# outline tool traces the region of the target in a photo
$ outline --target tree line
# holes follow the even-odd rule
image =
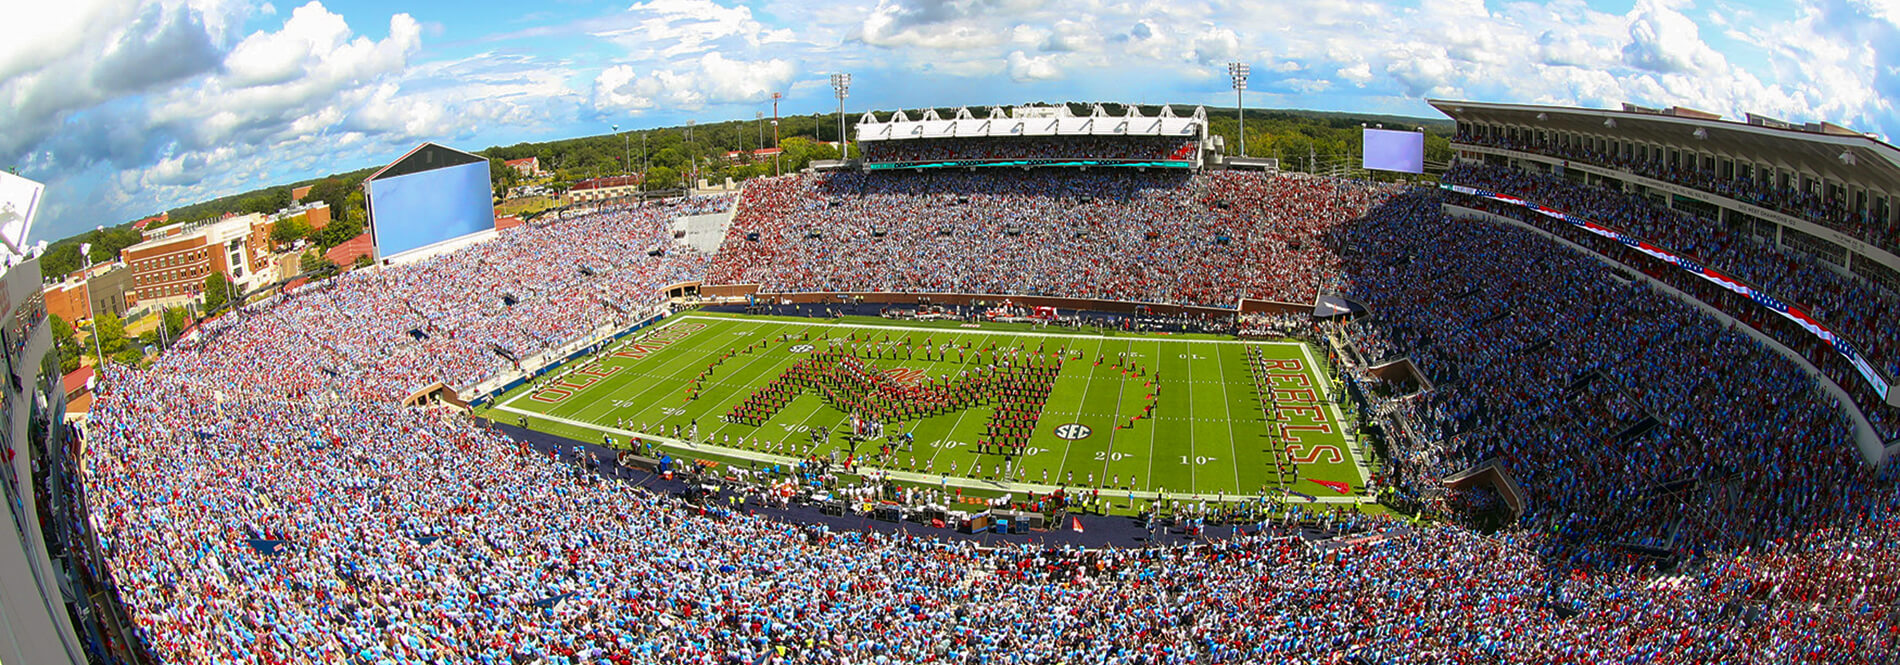
[[[548,141],[489,147],[478,154],[490,160],[491,179],[496,199],[526,181],[503,161],[535,156],[553,176],[540,182],[558,193],[589,177],[643,174],[647,190],[669,190],[684,187],[694,175],[713,183],[803,170],[813,160],[838,159],[839,116],[836,112],[780,117],[776,144],[770,117],[627,131]],[[1382,123],[1393,129],[1424,127],[1428,163],[1450,160],[1449,137],[1455,127],[1451,120],[1298,110],[1248,109],[1246,116],[1247,145],[1250,156],[1280,158],[1283,169],[1322,172],[1345,170],[1357,166],[1361,123]],[[292,223],[272,237],[280,248],[306,237],[325,250],[363,233],[366,217],[361,182],[378,166],[279,186],[273,186],[171,209],[169,225],[214,219],[229,213],[272,212],[290,204],[290,189],[307,184],[313,187],[306,199],[329,203],[333,222],[320,232]],[[122,248],[138,243],[141,235],[127,223],[69,237],[50,244],[41,269],[50,281],[86,265],[78,246],[90,242],[92,262],[112,260]],[[1233,108],[1207,107],[1210,135],[1223,137],[1230,155],[1238,152],[1239,124]],[[776,145],[784,151],[776,157],[751,158],[751,151]],[[1092,105],[1070,102],[1071,114],[1088,115]],[[1117,104],[1102,104],[1109,115],[1124,115],[1127,107]],[[1185,117],[1193,113],[1192,105],[1173,105],[1174,114]],[[1144,116],[1159,115],[1160,105],[1139,106]],[[847,130],[862,116],[862,111],[845,114]],[[953,118],[957,108],[936,108],[940,117]],[[921,118],[925,109],[904,109],[911,119]],[[888,121],[893,111],[874,111],[875,118]],[[980,117],[988,114],[988,107],[970,107]],[[726,158],[733,151],[744,153],[737,159]]]

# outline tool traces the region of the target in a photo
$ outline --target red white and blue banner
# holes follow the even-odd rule
[[[1650,256],[1678,267],[1694,275],[1730,291],[1746,297],[1774,313],[1792,321],[1828,344],[1844,357],[1863,377],[1883,400],[1888,399],[1889,383],[1862,355],[1848,339],[1836,333],[1804,310],[1760,290],[1739,279],[1725,274],[1620,231],[1605,227],[1582,217],[1533,203],[1511,195],[1467,186],[1441,183],[1441,188],[1457,193],[1475,196],[1527,208],[1549,217],[1566,222],[1602,237],[1610,239]]]

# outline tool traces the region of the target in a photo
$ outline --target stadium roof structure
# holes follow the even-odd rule
[[[446,167],[488,161],[483,157],[430,142],[424,142],[393,162],[365,178],[365,182],[385,178],[391,178]]]
[[[1900,149],[1876,138],[1827,123],[1796,125],[1750,114],[1746,121],[1725,120],[1716,115],[1685,109],[1658,110],[1628,105],[1619,110],[1433,99],[1427,102],[1455,121],[1528,126],[1550,131],[1600,135],[1610,134],[1622,139],[1672,146],[1693,145],[1700,151],[1745,157],[1753,161],[1776,162],[1783,168],[1809,173],[1832,181],[1854,183],[1900,194]]]
[[[886,121],[880,121],[873,112],[864,114],[856,126],[856,137],[859,142],[917,139],[1062,136],[1168,136],[1199,139],[1206,129],[1207,117],[1204,107],[1198,107],[1187,117],[1176,116],[1171,106],[1163,105],[1157,115],[1144,116],[1137,105],[1126,105],[1124,114],[1110,114],[1100,103],[1092,105],[1088,115],[1076,116],[1066,104],[1047,106],[1019,105],[1006,112],[1002,107],[992,107],[980,118],[966,107],[959,109],[952,118],[944,119],[933,109],[925,110],[919,119],[913,120],[903,111],[897,111]]]

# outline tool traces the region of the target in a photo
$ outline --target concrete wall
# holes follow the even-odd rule
[[[29,261],[6,272],[0,300],[0,324],[10,329],[23,318],[33,326],[23,350],[9,359],[23,390],[15,391],[11,380],[0,376],[0,389],[6,396],[0,403],[0,437],[5,437],[6,448],[14,453],[9,468],[0,473],[5,503],[0,511],[9,514],[0,521],[0,663],[40,664],[83,663],[87,660],[70,624],[61,587],[64,573],[49,560],[39,517],[41,498],[32,484],[34,466],[50,462],[34,459],[28,433],[35,402],[46,396],[50,408],[63,404],[63,395],[43,396],[46,389],[60,394],[59,376],[41,377],[42,360],[52,347],[50,326],[28,300],[40,294],[39,262]],[[5,363],[0,363],[0,373],[5,372]]]
[[[704,298],[732,298],[755,294],[760,301],[782,302],[787,301],[800,304],[840,302],[840,297],[861,298],[867,303],[899,305],[915,305],[926,297],[932,304],[966,306],[978,301],[994,304],[1006,299],[1015,305],[1027,307],[1055,307],[1061,310],[1080,310],[1131,314],[1144,305],[1150,312],[1171,316],[1183,313],[1217,316],[1234,314],[1235,309],[1111,300],[1000,294],[870,292],[818,292],[774,293],[762,292],[757,284],[737,285],[702,285],[698,291]],[[1249,313],[1276,312],[1310,313],[1314,306],[1309,303],[1288,303],[1259,300],[1242,300],[1238,311]]]

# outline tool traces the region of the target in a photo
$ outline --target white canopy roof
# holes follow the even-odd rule
[[[924,111],[920,119],[912,120],[901,109],[885,121],[879,121],[874,114],[866,113],[856,126],[857,141],[873,141],[936,138],[1030,137],[1051,136],[1172,136],[1186,138],[1200,138],[1206,123],[1205,109],[1198,106],[1190,117],[1176,117],[1171,107],[1163,105],[1160,114],[1145,117],[1135,105],[1128,105],[1123,115],[1111,115],[1099,104],[1095,104],[1087,116],[1076,116],[1067,105],[1014,107],[1007,113],[1000,107],[990,107],[985,117],[978,117],[967,108],[960,108],[952,119],[943,119],[934,109]]]

